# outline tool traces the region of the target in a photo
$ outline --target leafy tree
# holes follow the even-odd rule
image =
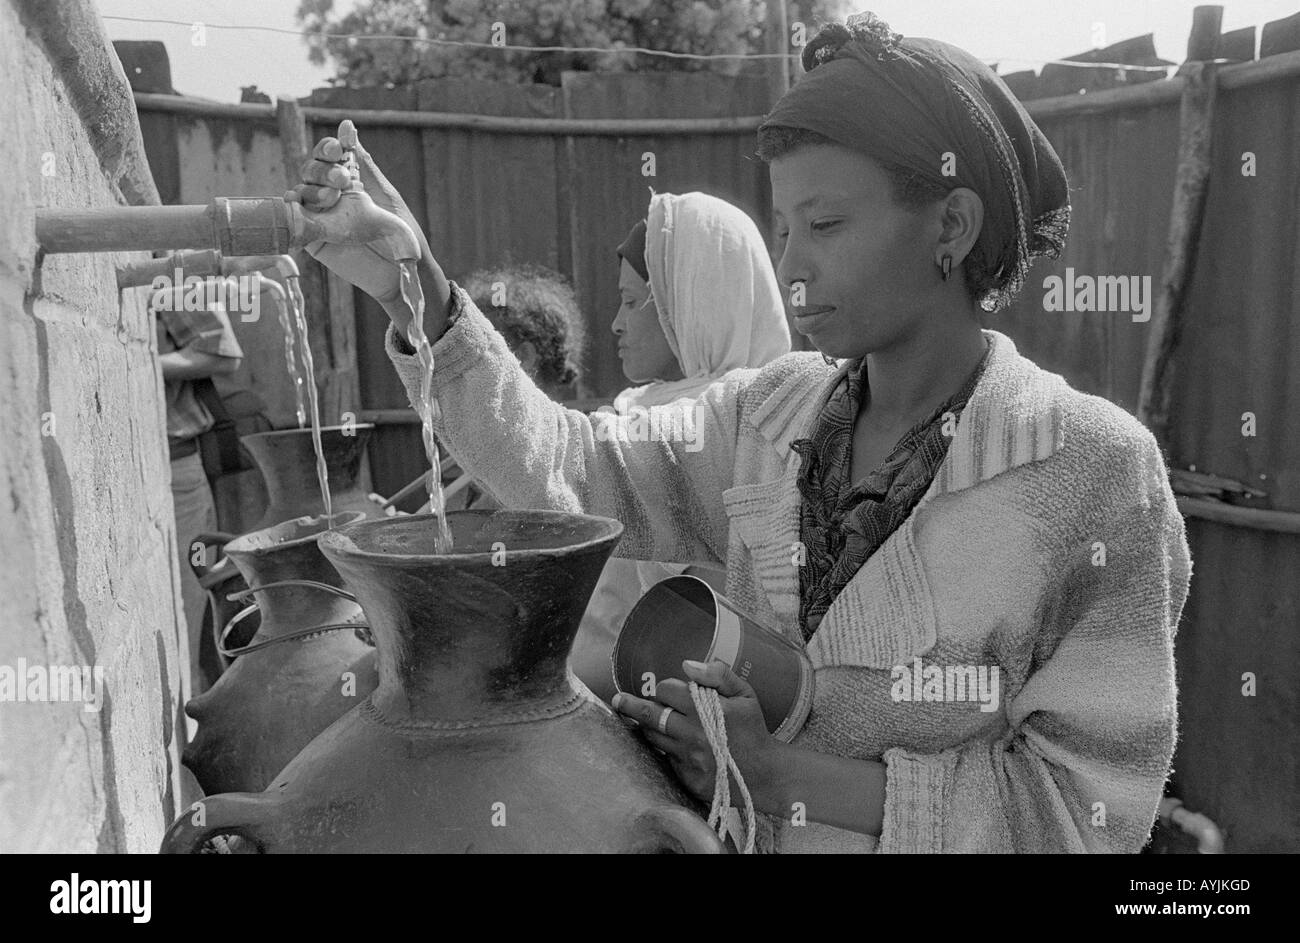
[[[335,83],[359,86],[402,84],[425,78],[453,75],[527,83],[559,84],[562,71],[708,70],[732,74],[761,71],[764,60],[696,60],[652,56],[631,52],[538,52],[444,45],[411,39],[529,46],[591,47],[616,50],[636,47],[695,54],[762,53],[767,4],[750,0],[359,0],[352,11],[336,18],[333,0],[301,0],[297,15],[306,35],[311,61],[319,65],[332,61],[336,68]],[[788,3],[789,20],[808,24],[811,37],[815,23],[844,18],[854,0],[804,0]],[[359,34],[409,37],[388,39],[357,39]]]

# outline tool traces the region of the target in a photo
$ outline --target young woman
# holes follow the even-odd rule
[[[730,370],[763,366],[790,351],[790,339],[780,292],[766,247],[756,225],[742,210],[719,198],[696,192],[679,195],[659,193],[652,198],[646,219],[636,224],[618,249],[621,305],[612,325],[625,375],[635,384],[616,396],[612,411],[649,429],[648,410],[683,399],[694,399]],[[617,556],[608,562],[583,618],[571,652],[570,663],[575,674],[596,694],[608,702],[615,694],[610,658],[623,622],[636,601],[653,583],[684,572],[699,576],[723,591],[725,574],[711,559],[673,563],[627,560]]]
[[[730,750],[771,830],[764,844],[781,850],[1138,851],[1147,839],[1170,765],[1177,726],[1172,641],[1190,578],[1184,529],[1154,437],[1124,411],[1034,366],[1003,334],[979,329],[979,310],[996,310],[1018,291],[1034,256],[1059,254],[1068,222],[1067,184],[1058,156],[999,78],[970,55],[945,43],[899,37],[868,13],[821,32],[803,53],[807,75],[780,101],[759,133],[785,242],[777,274],[801,312],[796,324],[838,368],[814,354],[790,354],[764,369],[733,371],[701,395],[703,449],[622,439],[600,426],[620,420],[564,411],[537,391],[477,310],[425,255],[442,440],[508,504],[615,515],[627,528],[619,552],[628,557],[725,562],[728,597],[805,648],[816,670],[813,712],[792,744],[769,737],[751,688],[719,663],[683,665],[683,679],[659,682],[656,701],[621,696],[617,705],[668,758],[684,785],[705,800],[712,794],[714,766],[685,685],[692,679],[722,694]],[[329,246],[320,256],[345,278],[363,284],[403,326],[396,271],[368,252]],[[327,139],[304,170],[303,201],[323,209],[337,200],[339,144]],[[389,354],[413,395],[418,389],[418,362],[390,328]],[[361,153],[368,190],[401,213],[401,202]]]

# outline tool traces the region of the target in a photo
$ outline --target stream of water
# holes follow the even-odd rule
[[[291,309],[296,302],[291,294],[286,289],[286,304],[278,307],[279,318],[284,337],[286,367],[295,392],[297,426],[301,429],[306,425],[306,415],[304,401],[304,382],[297,365],[294,336],[295,332],[294,319]],[[296,283],[297,279],[288,279]]]
[[[318,392],[315,381],[314,362],[308,336],[308,326],[305,314],[305,301],[297,276],[290,276],[285,279],[289,304],[298,333],[306,376],[306,390],[310,411],[311,435],[316,458],[316,470],[327,526],[332,529],[332,500],[329,488],[327,464],[324,457],[321,430]],[[291,374],[300,390],[303,385],[303,378],[291,367]],[[300,429],[303,424],[303,409],[301,395],[299,391],[298,412]],[[292,340],[286,342],[287,353]]]
[[[441,461],[433,427],[437,406],[432,394],[434,360],[430,344],[423,332],[424,296],[417,275],[417,263],[413,260],[400,261],[402,298],[412,314],[407,330],[407,341],[416,351],[422,367],[421,385],[418,409],[421,419],[423,443],[432,470],[428,478],[428,491],[431,510],[436,515],[435,552],[442,554],[450,553],[453,548],[452,536],[447,523],[440,469]]]

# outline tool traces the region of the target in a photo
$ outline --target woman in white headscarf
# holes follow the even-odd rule
[[[760,367],[790,351],[790,337],[780,291],[765,243],[754,222],[740,209],[717,197],[696,193],[653,195],[647,216],[619,247],[621,306],[613,324],[625,375],[636,385],[622,391],[614,400],[614,410],[628,415],[699,394],[725,373],[738,368]],[[630,609],[650,585],[683,571],[707,580],[721,592],[724,572],[711,566],[644,562],[614,558],[609,561],[584,616],[569,659],[573,672],[605,701],[615,694],[610,659],[619,630]]]

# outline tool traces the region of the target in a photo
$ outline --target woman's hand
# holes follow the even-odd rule
[[[686,681],[665,678],[656,684],[654,700],[646,700],[623,693],[616,695],[613,705],[619,713],[636,721],[648,742],[667,755],[674,772],[686,790],[706,804],[713,799],[716,768],[711,747],[704,734]],[[753,688],[720,660],[705,664],[688,660],[682,663],[687,679],[717,690],[720,695],[726,723],[728,747],[759,810],[775,801],[775,756],[782,745],[768,732],[762,711]],[[672,709],[661,731],[660,722],[666,707]]]
[[[361,182],[370,198],[378,207],[396,215],[410,227],[420,245],[423,262],[436,268],[426,237],[395,187],[389,182],[360,141],[350,120],[340,124],[339,137],[326,137],[315,145],[311,157],[302,167],[300,184],[286,194],[286,199],[299,202],[309,211],[326,212],[335,206],[352,182],[346,166],[347,153],[343,141],[352,140],[351,151],[355,156]],[[381,243],[342,244],[319,241],[307,245],[307,251],[339,276],[374,297],[403,329],[407,317],[401,298],[398,261],[385,254]]]

